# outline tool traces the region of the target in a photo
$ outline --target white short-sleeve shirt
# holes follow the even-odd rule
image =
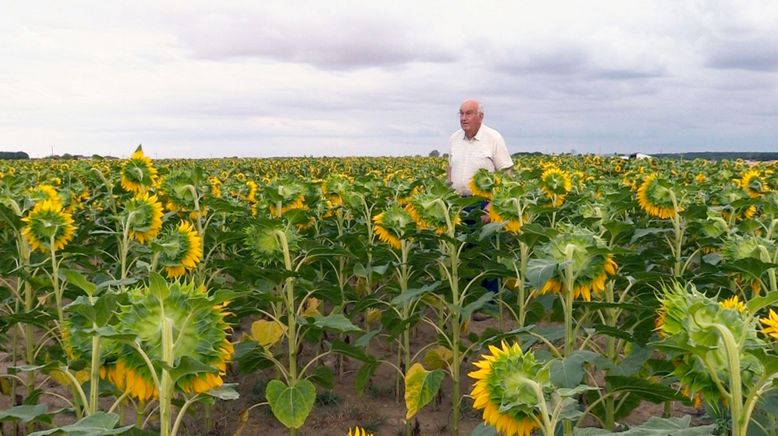
[[[463,130],[459,129],[449,138],[449,165],[452,184],[453,189],[461,195],[472,195],[469,185],[471,178],[479,169],[483,168],[493,171],[507,169],[513,167],[513,162],[504,140],[499,132],[482,124],[474,137],[468,141]]]

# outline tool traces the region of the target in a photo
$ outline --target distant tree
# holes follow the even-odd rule
[[[435,149],[431,151],[428,156],[431,157],[439,157],[440,155],[439,151]]]
[[[29,155],[25,152],[20,151],[16,152],[10,152],[0,151],[0,159],[13,160],[24,160],[29,159]]]

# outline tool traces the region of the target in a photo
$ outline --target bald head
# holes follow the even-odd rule
[[[484,114],[483,111],[483,107],[476,99],[468,99],[461,104],[459,112],[460,124],[465,133],[465,136],[469,139],[473,138],[477,133],[481,126]]]

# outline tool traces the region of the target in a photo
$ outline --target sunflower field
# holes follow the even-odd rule
[[[519,156],[511,173],[478,172],[471,181],[472,197],[459,197],[445,184],[446,158],[330,158],[151,160],[140,146],[128,160],[0,161],[0,357],[0,423],[3,434],[252,434],[273,427],[291,435],[325,434],[306,423],[336,388],[364,396],[381,380],[392,392],[384,399],[403,412],[399,423],[344,422],[333,434],[605,435],[609,434],[778,435],[778,164],[735,161],[634,160],[597,156]],[[443,410],[446,422],[434,432],[424,425],[429,409]],[[654,410],[649,420],[630,420],[639,409]],[[241,401],[239,409],[222,417],[223,404]]]

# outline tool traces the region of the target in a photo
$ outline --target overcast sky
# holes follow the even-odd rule
[[[128,157],[139,143],[151,157],[411,155],[447,150],[447,139],[458,126],[457,108],[464,98],[475,97],[486,106],[485,123],[503,133],[510,151],[613,153],[707,151],[778,151],[778,1],[653,0],[573,1],[271,1],[0,1],[0,151],[25,151],[34,158],[63,153]]]

